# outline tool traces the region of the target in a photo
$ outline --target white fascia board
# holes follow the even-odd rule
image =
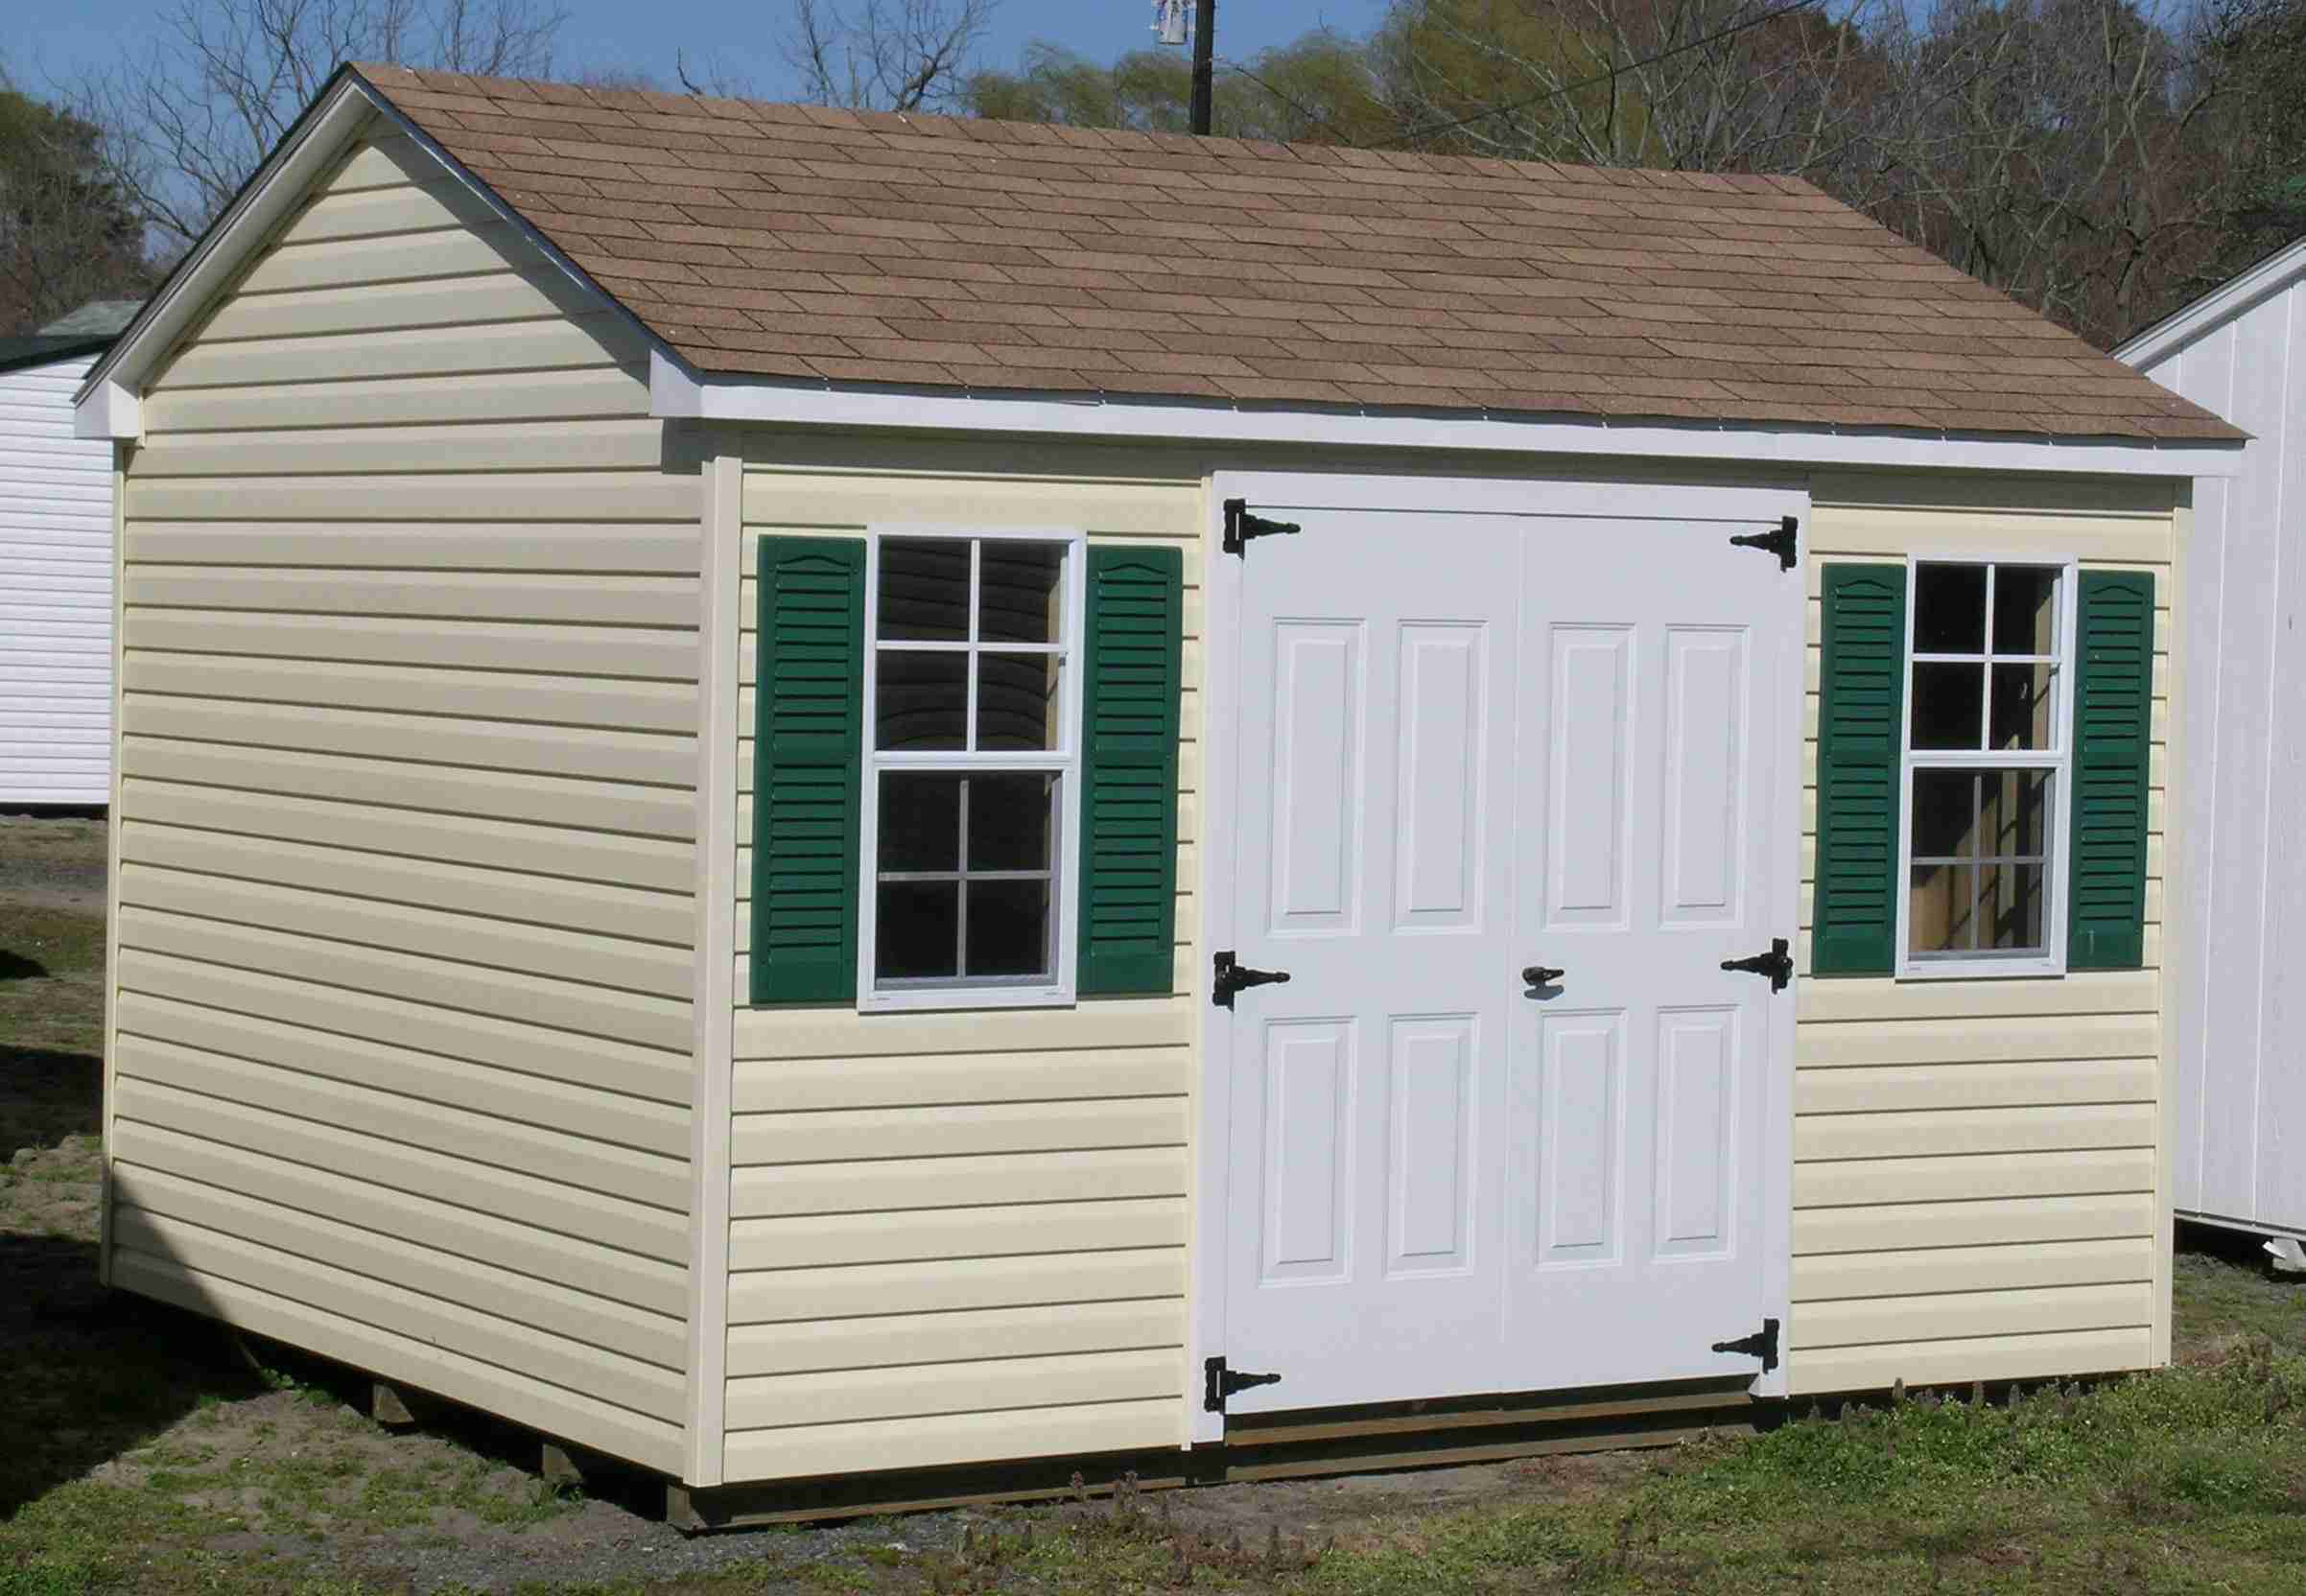
[[[337,80],[290,133],[91,371],[75,397],[75,432],[78,436],[134,440],[141,437],[140,395],[146,379],[208,304],[225,288],[258,242],[270,237],[307,194],[313,181],[365,124],[374,105],[357,78],[341,70]]]
[[[2232,476],[2238,471],[2242,443],[2080,441],[1733,424],[1674,425],[1592,419],[1522,419],[1478,412],[1456,414],[1282,409],[1185,400],[1106,396],[1026,396],[928,390],[865,389],[763,380],[700,377],[660,350],[651,357],[651,414],[657,417],[851,430],[886,429],[1250,446],[1306,445],[1351,448],[1601,456],[1802,467],[1909,468],[2180,478]]]
[[[2112,351],[2113,358],[2135,368],[2150,364],[2252,307],[2260,300],[2306,277],[2306,239],[2300,239],[2138,334]]]

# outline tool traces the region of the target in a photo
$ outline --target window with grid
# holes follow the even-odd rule
[[[2058,813],[2069,776],[2072,572],[2060,565],[1919,561],[1914,566],[1904,763],[1906,881],[1901,945],[1906,968],[1915,973],[1955,974],[1965,967],[2055,965],[2060,946]]]
[[[1070,841],[1076,833],[1080,543],[1076,538],[882,535],[872,540],[867,575],[871,661],[867,676],[863,926],[864,1000],[882,1006],[948,999],[958,989],[1028,1001],[1062,998],[1071,983]]]

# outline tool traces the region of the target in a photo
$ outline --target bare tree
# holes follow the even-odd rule
[[[959,105],[973,52],[988,30],[998,0],[857,0],[844,11],[835,0],[794,0],[790,34],[784,47],[785,59],[800,77],[804,96],[816,105],[906,111],[946,109]]]
[[[1863,22],[1863,9],[1895,0],[1859,0],[1833,17],[1805,0],[1400,0],[1377,39],[1405,124],[1396,142],[1424,148],[1600,165],[1668,167],[1686,170],[1811,172],[1850,161],[1870,113],[1868,81],[1883,76]]]
[[[85,119],[116,131],[107,153],[118,182],[146,215],[157,246],[171,254],[191,244],[224,207],[341,62],[358,59],[494,75],[542,75],[550,70],[553,38],[567,16],[555,0],[173,0],[156,20],[160,35],[146,54],[81,84],[73,98]]]
[[[2241,62],[2266,54],[2233,49],[2202,0],[1859,0],[1790,10],[1786,0],[1400,0],[1383,36],[1397,93],[1415,114],[1403,141],[1433,148],[1589,163],[1799,175],[2088,338],[2110,344],[2229,270],[2236,220],[2268,186],[2264,165],[2237,159],[2230,126]],[[2213,0],[2233,7],[2299,6],[2303,0]]]
[[[2247,202],[2247,171],[2231,157],[2223,129],[2235,82],[2229,65],[2213,47],[2205,12],[2184,0],[1942,0],[1891,47],[1904,86],[1872,134],[1886,183],[1867,200],[1878,219],[2102,345],[2110,345],[2206,285],[2202,273]]]

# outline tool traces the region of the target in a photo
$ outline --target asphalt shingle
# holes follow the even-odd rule
[[[2234,429],[1797,178],[1589,168],[794,106],[360,65],[360,76],[698,370],[794,381],[1213,398],[1236,402],[2164,439],[2242,437]]]

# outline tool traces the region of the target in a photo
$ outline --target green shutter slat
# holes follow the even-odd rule
[[[1183,601],[1181,550],[1096,546],[1088,552],[1083,734],[1083,783],[1077,988],[1082,995],[1165,994],[1172,991]]]
[[[855,1002],[857,990],[865,546],[854,539],[764,537],[760,543],[753,907],[749,997],[754,1004]]]
[[[2093,571],[2082,574],[2079,587],[2070,844],[2068,964],[2071,969],[2134,969],[2143,966],[2152,715],[2154,584],[2149,573]]]
[[[1819,730],[1816,894],[1813,917],[1812,973],[1823,975],[1889,974],[1894,967],[1898,883],[1896,878],[1908,570],[1903,565],[1828,565],[1823,571],[1824,627]]]

